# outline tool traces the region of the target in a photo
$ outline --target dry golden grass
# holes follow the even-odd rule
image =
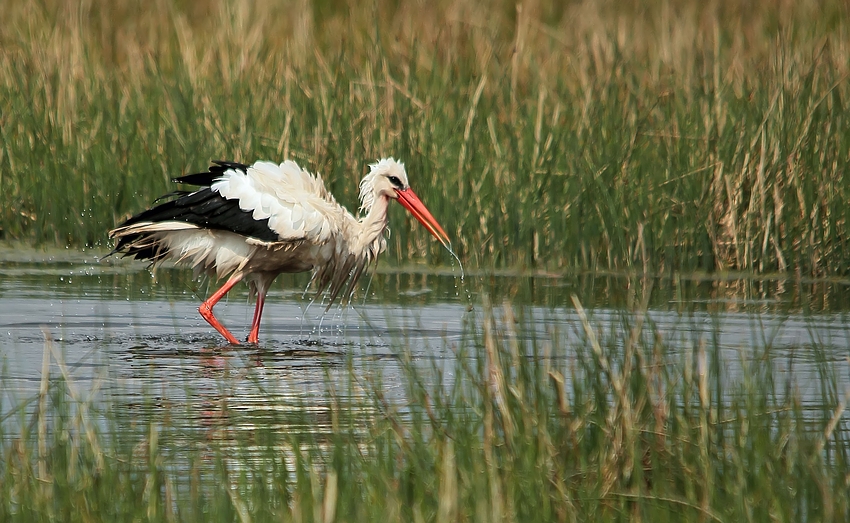
[[[595,269],[796,271],[806,275],[847,275],[847,172],[850,129],[846,108],[850,36],[845,2],[632,2],[426,2],[177,2],[161,0],[152,5],[126,0],[108,3],[49,0],[40,3],[15,1],[4,7],[5,24],[0,30],[1,175],[4,188],[0,225],[6,238],[36,242],[101,245],[105,229],[167,190],[170,176],[203,168],[209,159],[293,158],[324,175],[342,201],[354,207],[356,183],[368,161],[391,154],[405,158],[415,181],[472,265]],[[425,256],[444,258],[426,239],[400,226],[391,243],[397,260]]]

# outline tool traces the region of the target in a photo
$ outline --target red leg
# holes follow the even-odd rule
[[[212,309],[218,301],[242,279],[242,275],[238,274],[233,276],[219,289],[209,298],[200,305],[199,311],[204,319],[232,344],[239,344],[239,342],[215,317]]]
[[[258,342],[258,334],[265,298],[265,292],[258,292],[257,297],[257,301],[251,330],[247,340],[248,343],[257,344]]]

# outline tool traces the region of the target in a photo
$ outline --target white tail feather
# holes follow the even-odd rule
[[[247,264],[257,247],[248,243],[246,238],[232,232],[203,229],[198,226],[182,222],[170,221],[161,223],[143,222],[113,230],[112,236],[118,238],[126,236],[139,235],[138,239],[127,247],[139,247],[154,246],[163,253],[163,258],[177,263],[191,266],[197,271],[215,270],[218,277],[222,277],[235,271],[240,270]]]

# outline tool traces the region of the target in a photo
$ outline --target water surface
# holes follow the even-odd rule
[[[771,365],[782,375],[792,376],[803,400],[816,409],[822,398],[818,384],[826,367],[843,389],[848,383],[848,283],[841,281],[795,281],[778,277],[757,279],[678,277],[648,278],[638,275],[471,274],[461,283],[458,272],[422,268],[384,268],[371,278],[365,277],[353,303],[327,312],[304,294],[308,276],[281,276],[268,296],[259,346],[229,346],[196,312],[200,301],[211,293],[216,282],[192,278],[190,271],[160,268],[154,275],[136,263],[98,262],[96,254],[5,251],[0,266],[0,360],[4,361],[2,409],[4,416],[38,391],[45,347],[52,343],[51,375],[60,375],[62,359],[79,398],[95,397],[138,414],[157,410],[154,402],[196,405],[198,418],[207,419],[224,400],[230,408],[256,414],[271,405],[292,404],[316,409],[314,432],[321,429],[329,395],[359,396],[370,380],[379,379],[387,400],[403,405],[405,393],[401,366],[411,363],[451,385],[458,357],[476,359],[478,354],[457,351],[464,339],[481,335],[482,313],[491,306],[499,319],[508,303],[521,326],[498,323],[498,332],[517,337],[528,354],[545,345],[555,364],[568,365],[578,347],[586,345],[585,331],[570,298],[573,294],[584,304],[599,335],[617,345],[636,321],[643,306],[648,307],[643,335],[650,347],[654,339],[664,340],[667,361],[675,361],[707,345],[714,348],[730,379],[741,377],[758,365]],[[246,336],[254,310],[245,286],[239,286],[215,308],[216,315],[239,338]]]

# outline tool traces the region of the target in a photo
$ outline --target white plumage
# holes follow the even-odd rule
[[[309,239],[315,242],[326,242],[330,237],[333,219],[344,220],[347,213],[325,190],[321,178],[301,169],[291,160],[278,165],[270,162],[257,162],[245,172],[230,169],[217,181],[210,188],[228,199],[237,199],[241,210],[250,211],[255,220],[269,219],[269,228],[278,234],[281,239]]]
[[[134,216],[109,233],[117,241],[114,251],[156,263],[165,259],[193,267],[197,271],[214,272],[219,278],[229,276],[227,282],[199,308],[201,315],[231,343],[239,342],[213,315],[212,308],[236,283],[246,278],[257,295],[257,305],[248,341],[256,344],[265,296],[272,282],[279,273],[313,270],[318,293],[329,291],[329,307],[345,288],[349,295],[363,271],[387,246],[384,238],[389,200],[396,199],[416,217],[443,245],[450,245],[447,235],[408,185],[407,175],[403,165],[390,157],[372,165],[360,185],[361,215],[356,218],[337,202],[324,186],[320,176],[311,174],[290,160],[279,164],[262,161],[249,165],[218,161],[206,172],[175,178],[177,182],[202,186],[198,191],[174,193],[175,198]]]

